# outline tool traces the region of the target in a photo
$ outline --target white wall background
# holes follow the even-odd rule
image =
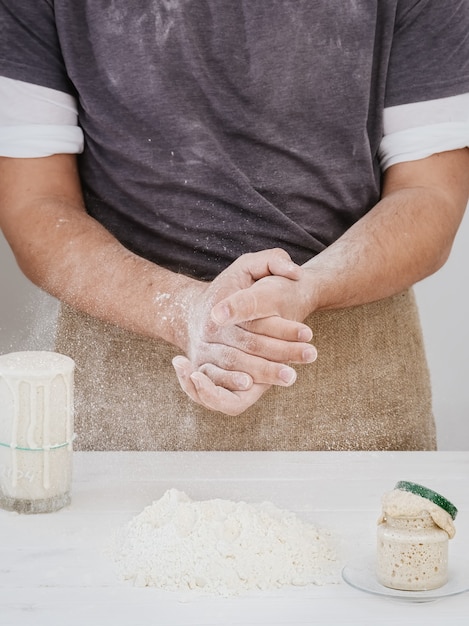
[[[466,215],[456,240],[451,257],[442,270],[417,285],[416,292],[420,310],[433,387],[435,416],[437,420],[439,448],[443,450],[469,450],[469,301],[467,276],[469,260],[469,215]],[[21,273],[8,246],[0,232],[0,353],[23,350],[51,349],[57,305],[55,300],[34,287]]]
[[[469,283],[468,279],[469,267],[469,207],[459,231],[449,260],[441,270],[416,286],[416,293],[419,305],[427,353],[432,379],[435,416],[437,420],[439,448],[445,450],[469,450]]]

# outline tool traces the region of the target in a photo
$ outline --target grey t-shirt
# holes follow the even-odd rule
[[[1,0],[0,5],[0,71],[1,75],[73,93],[79,100],[79,122],[85,134],[85,149],[78,162],[88,211],[131,250],[167,268],[209,280],[242,253],[280,246],[301,264],[325,248],[375,205],[380,195],[380,171],[377,158],[384,107],[454,95],[469,91],[469,1],[465,0],[175,0]]]

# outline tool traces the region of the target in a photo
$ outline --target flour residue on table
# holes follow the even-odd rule
[[[339,582],[339,570],[335,542],[331,534],[299,519],[294,513],[280,509],[270,502],[255,504],[219,499],[193,501],[183,492],[171,489],[116,532],[108,548],[108,553],[115,562],[119,576],[137,586],[147,586],[174,591],[197,590],[210,594],[235,595],[251,590],[265,590],[288,586],[322,585]]]

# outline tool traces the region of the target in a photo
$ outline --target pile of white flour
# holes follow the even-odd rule
[[[132,580],[136,586],[149,586],[176,591],[195,589],[211,594],[236,595],[248,590],[277,588],[286,585],[299,585],[337,583],[339,578],[337,558],[331,535],[299,520],[293,512],[281,510],[268,502],[254,505],[246,503],[220,499],[193,501],[183,492],[172,489],[115,533],[108,552],[116,563],[119,575],[126,580]]]

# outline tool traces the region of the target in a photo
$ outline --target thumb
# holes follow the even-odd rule
[[[211,310],[211,318],[217,325],[222,326],[231,325],[271,316],[277,314],[273,309],[270,298],[260,298],[259,282],[248,288],[240,290],[218,302]]]

